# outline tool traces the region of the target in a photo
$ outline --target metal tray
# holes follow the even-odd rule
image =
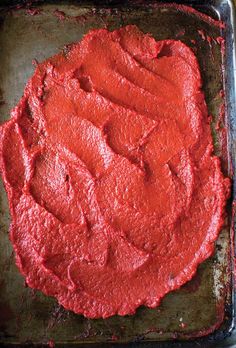
[[[216,27],[201,16],[156,1],[44,1],[27,3],[21,2],[19,6],[14,6],[19,2],[1,1],[0,18],[0,122],[8,119],[10,110],[18,101],[22,94],[26,82],[33,72],[32,59],[41,61],[57,52],[66,44],[79,40],[89,29],[104,27],[111,29],[128,24],[137,24],[142,31],[151,33],[157,40],[169,38],[182,40],[195,51],[199,61],[204,84],[203,85],[209,112],[212,116],[212,129],[216,154],[221,156],[223,172],[233,178],[235,166],[236,142],[235,76],[234,15],[233,2],[229,0],[201,1],[192,0],[191,6],[215,19],[222,19],[226,25],[225,29]],[[180,289],[167,295],[157,309],[139,308],[134,316],[120,317],[116,316],[105,320],[90,320],[65,310],[53,299],[27,288],[22,277],[16,268],[12,248],[8,239],[9,215],[5,192],[1,184],[0,199],[0,339],[0,346],[41,345],[68,347],[72,345],[77,347],[122,346],[126,343],[136,346],[137,342],[142,342],[142,346],[153,347],[222,347],[236,344],[236,339],[226,340],[233,328],[234,307],[232,270],[234,251],[233,242],[232,199],[229,203],[225,225],[216,244],[216,253],[200,266],[196,275],[191,281]],[[225,53],[222,66],[222,44],[215,39],[221,35],[225,38]],[[225,102],[226,108],[226,116],[222,118],[222,106]],[[225,100],[219,94],[221,89],[225,89]],[[178,1],[178,4],[190,4],[190,1]],[[224,130],[228,132],[223,138]],[[216,127],[220,123],[220,131]]]

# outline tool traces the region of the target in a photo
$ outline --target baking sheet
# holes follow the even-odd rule
[[[222,324],[215,338],[221,338],[232,329],[232,303],[231,262],[230,207],[228,207],[228,217],[225,222],[225,226],[216,244],[216,252],[214,256],[202,264],[193,280],[179,290],[167,295],[158,309],[139,308],[134,316],[120,317],[116,316],[105,320],[90,320],[65,310],[53,299],[26,287],[23,278],[19,273],[14,263],[14,256],[8,237],[9,215],[5,192],[1,183],[0,198],[0,267],[2,271],[0,275],[0,344],[35,343],[58,343],[63,346],[79,345],[95,343],[96,348],[99,343],[150,342],[195,338],[211,333]],[[221,112],[224,100],[219,93],[223,88],[227,74],[227,65],[224,74],[222,70],[222,44],[217,39],[222,33],[220,27],[215,27],[198,16],[188,14],[173,7],[157,6],[154,1],[150,5],[130,2],[120,6],[118,1],[114,6],[104,6],[100,0],[96,6],[91,2],[43,2],[33,6],[28,5],[0,13],[0,117],[1,123],[9,118],[9,110],[16,105],[22,94],[25,84],[34,71],[32,60],[42,61],[62,49],[66,44],[79,40],[89,29],[106,27],[110,30],[128,24],[135,24],[145,32],[149,32],[158,40],[170,38],[181,40],[193,49],[199,60],[203,81],[203,87],[209,112],[212,117],[212,130],[215,146],[215,153],[221,157],[223,170],[226,175],[232,175],[231,161],[226,147],[225,134],[226,124],[230,119],[224,119]],[[217,19],[221,14],[223,1],[213,1],[201,6],[201,10]],[[195,341],[204,344],[210,345],[209,341]],[[207,40],[208,36],[215,40]],[[220,127],[217,131],[220,117]],[[231,3],[224,0],[226,5]]]

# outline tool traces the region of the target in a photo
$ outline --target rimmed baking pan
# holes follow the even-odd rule
[[[41,61],[62,49],[65,45],[78,40],[91,28],[106,27],[111,30],[127,24],[136,24],[142,31],[151,33],[157,40],[170,38],[183,41],[194,50],[199,61],[203,82],[203,87],[209,112],[212,117],[212,130],[216,154],[221,157],[224,174],[234,179],[236,145],[235,70],[235,50],[234,33],[235,23],[233,2],[229,0],[216,1],[178,1],[178,6],[166,2],[156,1],[59,1],[18,2],[1,1],[0,24],[0,116],[1,123],[9,118],[9,111],[20,100],[26,81],[34,71],[33,60]],[[220,347],[233,345],[233,340],[224,339],[231,334],[234,323],[234,292],[233,277],[234,247],[233,240],[234,226],[232,206],[235,189],[228,204],[226,221],[216,245],[216,253],[200,266],[196,275],[190,282],[177,291],[171,293],[164,298],[160,307],[155,309],[139,308],[134,316],[120,317],[116,316],[105,320],[90,320],[67,311],[60,307],[54,299],[47,297],[26,287],[23,280],[14,263],[14,256],[8,237],[9,215],[5,192],[1,184],[0,197],[0,224],[1,228],[0,241],[0,346],[30,345],[43,345],[67,347],[74,346],[118,346],[126,344],[133,346],[139,343],[149,347]],[[195,12],[190,9],[195,9],[201,12]]]

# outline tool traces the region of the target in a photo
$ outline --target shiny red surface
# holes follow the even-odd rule
[[[16,262],[28,285],[56,298],[66,308],[93,318],[132,314],[139,305],[155,307],[166,293],[179,287],[193,276],[198,265],[212,254],[223,221],[224,207],[229,192],[229,180],[222,175],[218,158],[213,155],[213,148],[207,110],[201,86],[201,79],[197,61],[192,51],[180,41],[169,40],[157,42],[150,35],[145,35],[134,26],[128,26],[112,32],[102,29],[89,32],[80,43],[73,44],[67,54],[59,54],[38,65],[34,74],[25,89],[24,96],[12,112],[11,119],[1,127],[1,170],[8,196],[12,220],[10,235],[16,255]]]

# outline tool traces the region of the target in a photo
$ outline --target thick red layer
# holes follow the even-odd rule
[[[24,96],[12,112],[11,119],[1,127],[1,166],[3,178],[8,195],[12,219],[10,236],[15,250],[18,267],[29,285],[57,298],[64,307],[92,318],[132,314],[140,304],[155,308],[166,293],[179,287],[193,276],[199,263],[211,255],[222,223],[223,211],[229,188],[229,182],[221,173],[219,159],[212,155],[213,148],[206,106],[201,88],[201,80],[197,61],[191,50],[179,41],[168,40],[157,42],[149,35],[145,35],[134,26],[128,26],[112,32],[103,29],[89,32],[80,43],[75,43],[67,54],[59,54],[40,64],[25,89]]]

